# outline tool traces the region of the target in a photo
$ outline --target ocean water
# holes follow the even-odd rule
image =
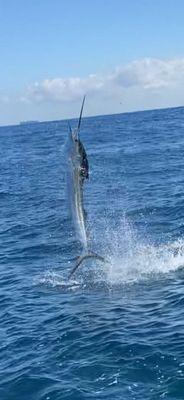
[[[90,169],[90,179],[85,185],[85,206],[88,216],[88,229],[92,248],[110,260],[104,264],[88,261],[83,265],[69,283],[67,278],[80,249],[68,211],[65,180],[66,170],[65,144],[68,129],[66,121],[0,128],[0,204],[1,208],[0,247],[0,400],[76,400],[80,399],[135,400],[184,399],[184,108],[171,109],[89,118],[84,118],[81,131],[81,138],[88,154]]]

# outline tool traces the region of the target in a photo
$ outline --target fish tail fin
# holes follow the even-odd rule
[[[93,258],[98,260],[102,262],[106,262],[105,258],[104,257],[97,254],[91,251],[87,253],[78,257],[77,260],[76,264],[70,273],[68,279],[70,279],[78,268],[83,262],[84,261],[87,259]]]

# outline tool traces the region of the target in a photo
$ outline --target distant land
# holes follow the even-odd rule
[[[40,122],[41,121],[35,120],[30,120],[26,121],[20,121],[20,123],[18,124],[23,125],[32,124],[36,124]]]

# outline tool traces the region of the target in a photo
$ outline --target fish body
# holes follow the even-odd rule
[[[67,183],[69,195],[69,199],[72,218],[78,238],[85,251],[88,247],[87,235],[86,230],[86,213],[84,209],[83,190],[84,181],[88,178],[89,174],[89,170],[88,161],[84,168],[84,151],[87,160],[87,156],[84,147],[79,139],[76,139],[76,131],[71,131],[68,146],[68,162]]]
[[[69,124],[69,133],[67,147],[68,169],[67,177],[67,181],[69,200],[72,218],[74,223],[77,236],[81,244],[82,248],[82,252],[81,256],[77,257],[76,264],[70,273],[69,278],[71,277],[82,262],[86,259],[90,258],[94,258],[104,262],[104,258],[98,255],[90,250],[88,240],[86,228],[86,213],[84,209],[83,188],[85,180],[89,178],[89,165],[86,152],[84,146],[79,138],[79,134],[80,128],[85,97],[84,98],[82,104],[80,115],[77,128],[72,130]]]

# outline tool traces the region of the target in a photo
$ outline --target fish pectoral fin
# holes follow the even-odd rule
[[[79,256],[75,266],[74,267],[70,273],[68,279],[70,279],[75,272],[83,261],[87,259],[92,258],[96,259],[102,262],[106,262],[105,258],[104,257],[97,254],[93,252],[88,252],[90,253],[87,253],[81,256]]]

